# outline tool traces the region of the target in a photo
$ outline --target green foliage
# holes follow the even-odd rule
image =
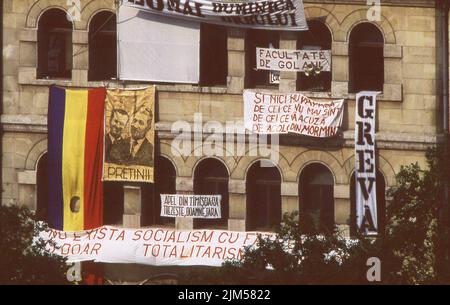
[[[387,211],[389,221],[386,228],[385,236],[378,241],[379,247],[384,249],[382,259],[384,263],[385,276],[389,282],[401,284],[428,284],[437,282],[437,262],[439,258],[439,242],[438,219],[439,212],[442,207],[443,184],[445,172],[445,167],[440,149],[434,149],[427,152],[428,169],[422,170],[417,163],[402,167],[396,177],[397,185],[388,191],[388,195],[391,199]]]
[[[9,206],[0,205],[0,284],[67,284],[67,280],[65,274],[67,267],[64,260],[60,257],[46,253],[43,250],[47,243],[38,237],[40,231],[47,229],[46,224],[37,221],[33,213],[25,207]]]

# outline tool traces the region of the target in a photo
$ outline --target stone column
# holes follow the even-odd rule
[[[346,184],[334,184],[334,205],[335,223],[338,228],[343,231],[344,236],[349,236],[350,230],[349,222],[350,220],[350,185]]]
[[[72,75],[72,81],[76,84],[83,85],[87,85],[88,80],[89,60],[89,54],[88,50],[89,46],[89,35],[88,31],[74,30],[72,34],[73,50]]]
[[[281,185],[282,207],[282,217],[285,213],[289,213],[300,210],[299,209],[299,195],[298,193],[299,187],[297,182],[282,182]]]
[[[349,88],[349,44],[345,42],[332,42],[332,87],[331,89],[333,96],[344,96],[348,94]]]
[[[245,180],[229,179],[228,189],[229,191],[229,210],[228,229],[232,231],[246,231],[246,184]]]
[[[296,91],[297,72],[280,71],[280,78],[279,91],[290,92]],[[296,50],[297,42],[297,37],[295,32],[282,32],[280,35],[280,49],[285,49]]]
[[[141,208],[142,210],[141,201],[141,187],[134,185],[124,185],[124,206],[123,223],[123,227],[130,228],[137,228],[141,227]]]
[[[235,28],[228,28],[228,37],[227,41],[228,55],[228,70],[227,83],[228,93],[241,93],[244,88],[245,76],[245,31],[241,29]]]
[[[176,188],[177,194],[192,194],[194,193],[193,184],[193,177],[177,177],[176,180]],[[180,217],[176,217],[175,222],[175,229],[178,230],[192,230],[193,228],[193,218]]]

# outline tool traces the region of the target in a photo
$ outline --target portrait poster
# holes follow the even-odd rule
[[[145,89],[116,89],[108,90],[105,103],[105,125],[103,181],[121,181],[154,183],[154,154],[155,118],[154,111],[155,89],[153,86]]]

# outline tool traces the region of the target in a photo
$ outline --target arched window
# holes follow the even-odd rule
[[[246,222],[247,230],[270,230],[281,222],[281,176],[276,166],[268,167],[261,167],[268,164],[265,162],[258,161],[251,166],[247,173],[246,186],[247,199],[246,214]]]
[[[205,86],[222,85],[226,86],[227,82],[228,68],[227,35],[227,29],[228,28],[210,24],[201,24],[200,33],[200,56],[201,60],[200,65],[200,83]]]
[[[349,53],[350,75],[349,91],[355,93],[364,90],[383,91],[384,74],[383,36],[379,29],[374,25],[370,23],[361,23],[352,30],[350,37]]]
[[[67,15],[63,10],[54,8],[47,11],[40,17],[38,27],[38,61],[37,78],[71,78],[72,62],[72,23],[67,19]]]
[[[332,229],[335,223],[334,218],[334,182],[333,175],[327,167],[318,163],[314,163],[305,167],[301,173],[299,183],[299,211],[311,221],[315,228],[315,230],[323,231]]]
[[[245,80],[247,88],[266,88],[264,87],[275,88],[279,85],[270,83],[270,73],[273,71],[263,70],[257,70],[256,57],[256,47],[265,48],[279,48],[279,32],[275,31],[253,30],[249,30],[246,32],[245,45],[246,67],[246,71]]]
[[[116,77],[117,71],[117,57],[116,34],[116,14],[107,11],[103,11],[96,14],[91,20],[89,28],[89,70],[88,77],[89,81],[94,81],[109,80]]]
[[[384,232],[386,223],[386,184],[385,179],[382,173],[377,169],[376,182],[377,211],[378,227],[378,231],[381,235]],[[354,237],[357,233],[356,218],[356,201],[355,178],[354,172],[351,177],[350,186],[350,199],[351,203],[350,218],[350,235]]]
[[[36,209],[36,214],[39,220],[48,221],[48,212],[49,192],[48,162],[47,153],[43,154],[38,161],[36,177],[36,204],[37,202]]]
[[[165,157],[160,156],[156,159],[155,168],[155,207],[155,211],[154,215],[156,219],[155,224],[173,227],[175,226],[175,218],[161,217],[161,205],[160,194],[176,194],[176,171],[172,163]]]
[[[309,31],[300,31],[297,42],[297,50],[331,50],[332,41],[332,37],[330,32],[326,25],[319,21],[312,21],[308,22]],[[314,67],[313,71],[305,72],[299,72],[297,80],[297,90],[304,91],[331,91],[331,71],[326,72],[320,71],[320,67]],[[329,62],[331,68],[331,61],[330,63]]]
[[[213,158],[209,158],[201,161],[196,167],[194,175],[194,193],[201,195],[221,195],[221,219],[194,219],[194,228],[220,228],[225,229],[228,227],[229,209],[228,183],[229,177],[228,172],[224,164],[218,160]]]

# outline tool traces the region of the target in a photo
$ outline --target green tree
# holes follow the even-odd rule
[[[38,238],[40,232],[47,229],[47,225],[36,220],[34,213],[25,207],[9,206],[0,205],[0,284],[68,284],[65,273],[68,269],[63,258],[47,253],[43,250],[48,242]]]

